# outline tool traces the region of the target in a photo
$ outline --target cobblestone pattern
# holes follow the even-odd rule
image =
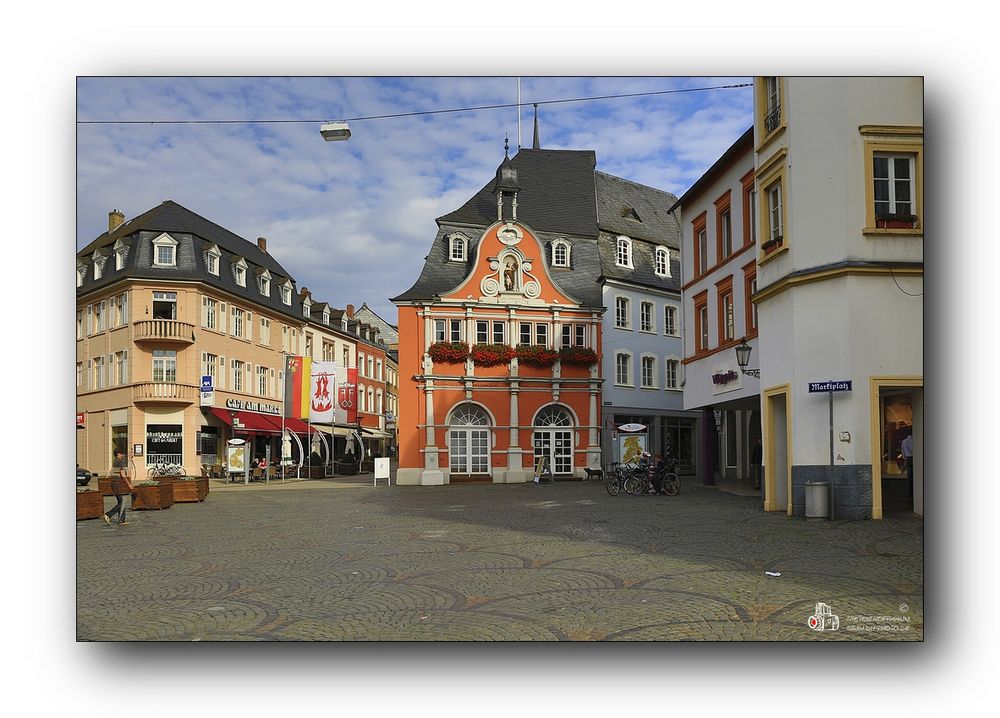
[[[799,519],[760,511],[758,498],[735,496],[688,484],[677,497],[609,497],[600,481],[549,485],[462,485],[435,487],[296,486],[294,490],[246,490],[212,493],[203,504],[187,504],[156,512],[130,512],[127,527],[82,520],[77,526],[79,640],[409,640],[923,640],[923,523],[918,517],[847,523]],[[825,602],[840,619],[840,630],[816,632],[806,626],[817,602]]]

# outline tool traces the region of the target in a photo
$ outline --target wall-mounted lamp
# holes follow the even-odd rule
[[[717,433],[721,434],[723,411],[720,409],[715,409],[713,410],[715,422],[717,430]]]
[[[747,367],[752,350],[744,338],[740,344],[735,349],[737,356],[737,362],[742,373],[760,379],[760,369],[748,369]]]

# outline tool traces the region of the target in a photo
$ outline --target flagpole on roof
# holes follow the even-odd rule
[[[521,102],[520,81],[520,77],[516,77],[516,85],[517,89],[516,91],[517,113],[517,141],[518,151],[521,147]]]

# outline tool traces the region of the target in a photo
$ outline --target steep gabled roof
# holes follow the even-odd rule
[[[517,219],[537,231],[548,231],[590,237],[596,237],[597,219],[594,180],[596,153],[590,150],[554,150],[522,148],[510,161],[517,171],[520,188],[518,195]],[[488,226],[497,220],[497,201],[493,189],[496,179],[492,179],[460,208],[437,219],[439,224],[459,225]]]
[[[679,230],[677,220],[667,212],[677,199],[673,194],[598,171],[595,175],[597,191],[598,225],[600,230],[679,248]]]

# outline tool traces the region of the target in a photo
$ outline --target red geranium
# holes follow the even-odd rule
[[[537,367],[551,367],[558,360],[559,354],[555,351],[542,346],[532,345],[521,345],[517,349],[516,353],[519,361],[527,365]]]
[[[428,354],[435,363],[448,363],[453,364],[464,363],[468,357],[470,352],[469,345],[464,342],[438,342],[431,345],[428,349]]]
[[[572,346],[570,347],[563,347],[559,352],[559,357],[563,363],[568,364],[589,366],[599,361],[596,352],[592,349],[581,346]]]
[[[508,345],[494,344],[476,344],[471,351],[471,356],[474,363],[478,366],[491,367],[509,363],[515,355],[514,349]]]

